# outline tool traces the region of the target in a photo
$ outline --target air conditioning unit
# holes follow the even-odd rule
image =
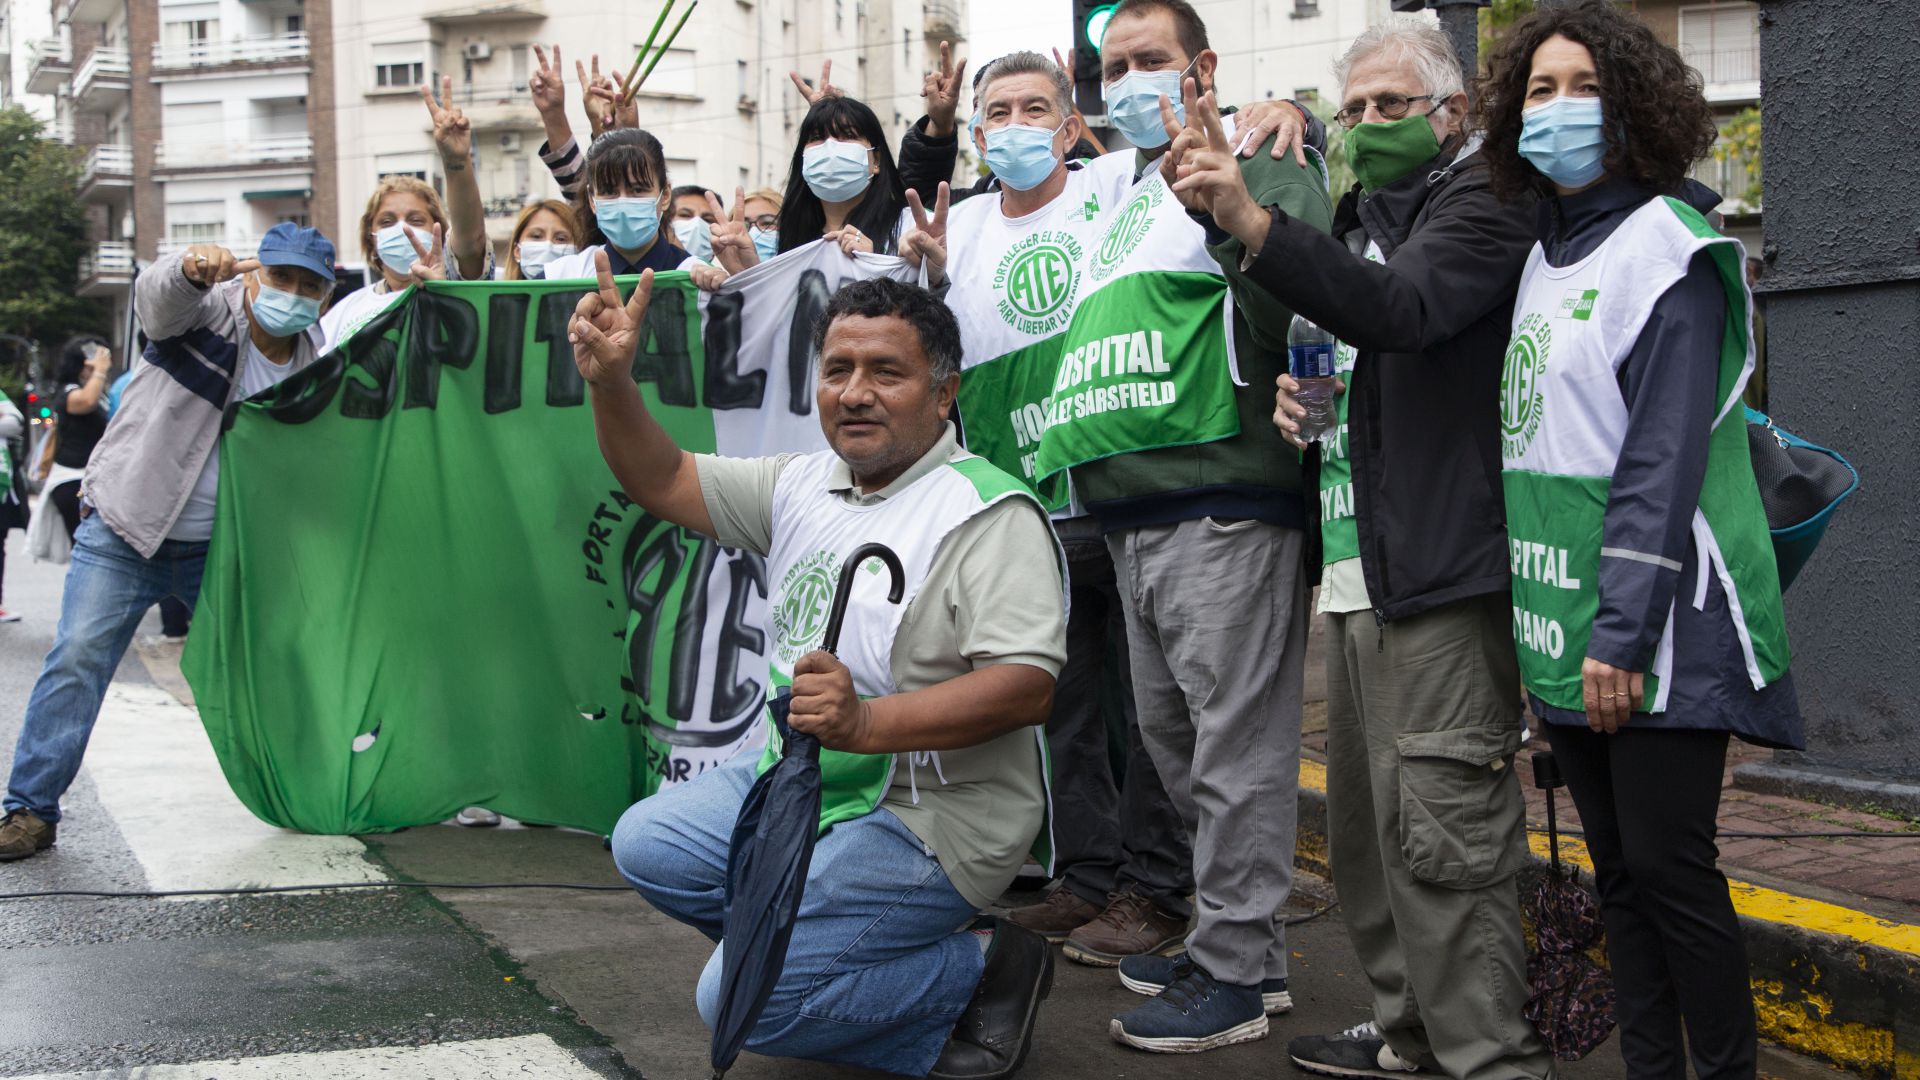
[[[498,138],[498,147],[501,152],[516,153],[522,149],[522,135],[518,132],[506,132],[500,134]]]
[[[463,55],[467,60],[483,61],[489,59],[492,53],[492,48],[490,43],[482,41],[468,43],[464,46]]]

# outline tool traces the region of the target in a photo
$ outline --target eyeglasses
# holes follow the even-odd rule
[[[1381,116],[1388,120],[1398,120],[1407,116],[1413,103],[1433,100],[1432,94],[1407,97],[1388,93],[1369,103],[1348,106],[1335,113],[1335,119],[1345,128],[1351,129],[1360,123],[1369,107],[1376,109]]]
[[[776,214],[763,214],[748,219],[748,224],[765,232],[773,231],[777,229],[779,219]]]

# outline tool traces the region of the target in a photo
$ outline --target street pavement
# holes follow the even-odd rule
[[[394,888],[396,882],[620,884],[598,837],[570,830],[432,825],[362,839],[291,834],[254,821],[227,790],[196,718],[182,703],[171,651],[150,646],[122,664],[52,852],[0,868],[0,893],[54,890],[162,890],[348,883],[373,887],[264,895],[152,899],[0,898],[0,1077],[316,1078],[640,1077],[693,1080],[706,1077],[708,1035],[692,1006],[693,985],[711,945],[622,889],[578,891],[492,887],[473,890]],[[1294,1014],[1277,1020],[1268,1040],[1194,1057],[1145,1056],[1111,1042],[1107,1018],[1143,1000],[1120,987],[1113,972],[1062,963],[1023,1076],[1037,1080],[1150,1077],[1292,1077],[1284,1042],[1295,1034],[1334,1031],[1366,1020],[1368,995],[1335,907],[1292,930]],[[27,618],[0,631],[0,748],[10,748],[56,619],[61,569],[28,562],[18,532],[9,535],[5,604]],[[839,1080],[880,1074],[745,1056],[729,1077]],[[1827,1067],[1769,1048],[1762,1075],[1792,1080],[1842,1075]],[[1620,1075],[1613,1044],[1561,1072],[1572,1080]],[[1297,914],[1320,912],[1332,897],[1324,882],[1303,875]],[[156,613],[140,636],[158,634]]]

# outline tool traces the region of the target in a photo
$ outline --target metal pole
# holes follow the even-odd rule
[[[1478,12],[1481,5],[1480,0],[1429,0],[1429,5],[1436,10],[1440,27],[1451,41],[1463,74],[1463,83],[1471,96],[1473,83],[1478,73]]]

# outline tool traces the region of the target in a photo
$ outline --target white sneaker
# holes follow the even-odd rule
[[[473,827],[492,827],[501,824],[501,817],[496,813],[483,807],[475,806],[470,806],[460,810],[455,819],[456,823],[462,826]]]
[[[21,621],[22,617],[19,613],[0,608],[0,623],[11,623]]]

